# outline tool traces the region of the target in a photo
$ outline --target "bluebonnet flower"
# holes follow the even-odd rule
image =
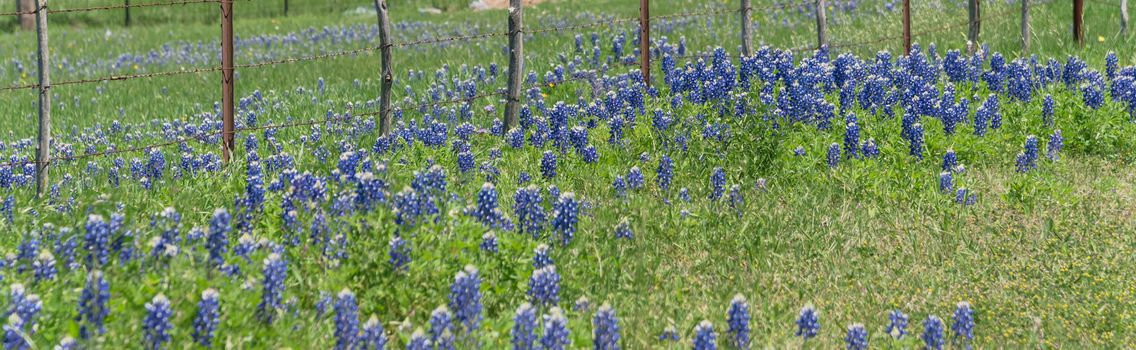
[[[573,192],[567,192],[560,195],[558,202],[553,207],[553,217],[551,221],[551,225],[553,229],[559,236],[562,245],[568,245],[571,241],[576,231],[579,218],[579,204]]]
[[[844,142],[844,152],[846,158],[859,158],[858,151],[860,144],[860,129],[856,123],[852,122],[847,124],[845,131]]]
[[[806,341],[811,338],[816,337],[820,328],[820,324],[818,315],[814,307],[809,305],[802,308],[799,314],[799,316],[796,322],[798,328],[795,334],[796,336],[801,337]]]
[[[863,324],[854,324],[849,326],[845,339],[846,345],[846,349],[851,350],[868,350],[868,333]]]
[[[557,161],[557,157],[552,151],[546,150],[543,154],[541,161],[540,168],[542,176],[546,179],[553,179],[556,175]]]
[[[88,220],[85,226],[86,232],[84,247],[87,252],[86,264],[89,268],[93,269],[106,264],[109,257],[109,247],[111,231],[111,227],[101,216],[95,215],[89,215]]]
[[[615,237],[618,239],[633,239],[633,234],[630,225],[627,219],[623,218],[617,225],[615,229]]]
[[[26,323],[22,318],[15,314],[9,316],[7,324],[3,326],[4,332],[4,337],[3,342],[5,350],[27,350],[32,348],[28,341],[24,336],[24,330],[26,327]]]
[[[1101,87],[1094,84],[1087,84],[1082,89],[1082,94],[1084,105],[1094,110],[1099,109],[1104,104],[1104,95]]]
[[[372,315],[364,325],[358,340],[359,350],[381,350],[385,349],[387,343],[387,339],[382,325],[376,316]]]
[[[495,227],[503,224],[503,218],[498,206],[498,195],[494,185],[489,182],[485,182],[478,194],[475,215],[479,222],[486,226]]]
[[[54,347],[54,350],[79,350],[80,348],[77,341],[73,338],[69,336],[64,336],[64,338],[60,340],[60,343]]]
[[[983,104],[983,105],[979,107],[975,114],[974,127],[974,134],[978,136],[984,136],[986,133],[988,125],[993,128],[991,124],[994,119],[1001,120],[998,104],[998,97],[992,93]]]
[[[47,280],[53,280],[56,276],[58,272],[56,265],[56,260],[50,251],[45,249],[38,254],[32,266],[34,275],[34,280],[38,283]]]
[[[1038,168],[1036,162],[1038,158],[1038,141],[1037,137],[1033,135],[1029,135],[1026,139],[1023,152],[1018,154],[1016,161],[1016,170],[1020,173],[1024,173]]]
[[[839,165],[840,157],[840,145],[836,143],[832,143],[829,147],[827,152],[826,157],[827,164],[829,168],[834,168]]]
[[[544,244],[540,244],[534,249],[533,264],[534,269],[538,270],[548,266],[554,265],[553,260],[549,254],[550,249],[548,245]]]
[[[205,242],[205,247],[209,254],[209,260],[215,267],[219,267],[224,264],[224,255],[227,251],[229,241],[227,236],[231,228],[231,215],[223,208],[219,208],[214,211],[210,224],[208,236]]]
[[[873,138],[869,138],[868,140],[864,142],[861,146],[861,151],[864,156],[868,158],[874,158],[879,156],[880,152]]]
[[[599,157],[598,153],[595,147],[591,145],[587,145],[582,152],[582,158],[584,162],[589,164],[593,164],[597,162]]]
[[[685,187],[684,187],[680,189],[679,194],[680,199],[684,201],[685,202],[690,202],[691,200],[690,193],[689,195],[689,190]]]
[[[355,294],[348,289],[344,288],[338,295],[335,305],[335,322],[336,350],[351,350],[355,349],[357,343],[359,331],[358,306],[356,300]]]
[[[1047,158],[1055,162],[1059,160],[1059,154],[1064,144],[1064,140],[1060,129],[1056,129],[1053,133],[1049,138],[1047,145]]]
[[[736,211],[738,216],[740,217],[742,213],[742,207],[744,204],[744,199],[740,191],[740,185],[735,184],[731,186],[728,196],[728,200],[730,207]]]
[[[620,329],[618,323],[616,312],[609,304],[605,303],[597,311],[593,317],[593,350],[616,350],[620,349]]]
[[[482,295],[480,290],[481,280],[478,269],[471,265],[466,265],[464,270],[456,273],[455,278],[450,290],[450,296],[449,307],[453,312],[454,318],[456,322],[463,326],[467,334],[476,330],[479,326],[482,319]]]
[[[105,331],[105,320],[109,313],[109,307],[108,303],[110,298],[109,285],[105,279],[101,271],[96,270],[90,272],[79,300],[79,314],[75,320],[80,323],[80,337],[83,339],[88,339],[97,334],[103,334]]]
[[[534,345],[537,337],[535,333],[537,326],[536,322],[537,320],[536,311],[531,304],[525,302],[516,311],[514,318],[514,325],[512,329],[512,338],[513,350],[535,350]]]
[[[258,315],[262,321],[271,324],[275,321],[278,312],[282,307],[284,284],[287,274],[287,263],[278,253],[272,253],[264,260],[262,297],[257,309]]]
[[[953,190],[953,177],[951,172],[947,171],[942,171],[939,176],[939,191],[943,193],[951,193]]]
[[[618,116],[614,116],[608,120],[609,134],[609,143],[616,145],[622,144],[624,121],[622,117],[617,115]]]
[[[443,305],[435,309],[431,314],[430,321],[430,340],[435,350],[454,350],[455,335],[452,329],[452,313]]]
[[[666,192],[669,188],[674,175],[674,166],[673,162],[669,156],[664,155],[660,158],[658,167],[656,171],[656,180],[659,187],[662,191]]]
[[[422,329],[417,329],[411,336],[411,337],[407,344],[407,350],[434,350],[431,346],[431,342],[426,336]]]
[[[644,183],[644,178],[642,173],[638,166],[632,167],[627,176],[627,183],[631,189],[639,189],[643,187]]]
[[[725,192],[726,176],[724,169],[720,167],[716,167],[713,171],[710,177],[710,183],[711,191],[709,197],[710,200],[717,201],[721,199]]]
[[[528,183],[532,181],[530,174],[527,172],[522,172],[518,175],[517,184],[519,185],[523,185]]]
[[[665,328],[659,336],[659,340],[661,341],[678,342],[680,338],[677,329],[672,325],[670,325]]]
[[[713,325],[707,320],[703,320],[700,324],[696,326],[694,331],[695,333],[692,343],[694,350],[716,350],[717,348],[716,334],[713,329]]]
[[[741,349],[748,349],[750,345],[750,325],[749,306],[747,300],[743,295],[737,293],[732,300],[727,313],[728,332],[729,336],[729,342],[734,348]]]
[[[8,195],[4,201],[2,207],[0,207],[0,212],[2,212],[5,218],[7,223],[10,225],[14,223],[14,219],[15,203],[14,196]]]
[[[793,152],[795,157],[796,156],[800,157],[806,155],[806,151],[803,146],[799,146],[795,148]]]
[[[524,147],[524,139],[525,133],[523,129],[515,128],[508,133],[506,137],[508,145],[513,148],[520,148]]]
[[[389,258],[388,262],[391,264],[393,270],[398,271],[408,271],[411,258],[411,248],[410,243],[396,234],[390,241]]]
[[[1053,126],[1054,122],[1054,102],[1053,97],[1048,93],[1043,100],[1043,107],[1042,109],[1043,121],[1046,126]]]
[[[554,265],[548,265],[535,270],[529,280],[529,289],[527,293],[535,305],[542,306],[553,306],[559,303],[560,277]]]
[[[1114,51],[1109,51],[1106,55],[1105,59],[1106,65],[1106,76],[1108,80],[1115,80],[1118,67],[1118,58]]]
[[[517,229],[522,233],[528,233],[535,238],[538,237],[544,226],[546,215],[543,206],[543,201],[541,197],[541,190],[533,184],[526,187],[518,188],[514,196],[514,215],[517,220]]]
[[[498,253],[498,242],[497,237],[494,232],[490,231],[483,234],[482,239],[480,246],[481,249],[487,252],[494,253]]]
[[[581,295],[575,302],[572,308],[573,312],[586,313],[590,308],[590,302],[586,296]]]
[[[954,171],[958,164],[958,161],[956,153],[953,149],[949,149],[944,153],[941,169],[945,172],[949,172]]]
[[[954,315],[954,319],[951,328],[953,335],[953,341],[957,344],[961,344],[967,349],[972,348],[970,343],[973,338],[973,331],[975,324],[972,310],[968,302],[963,301],[958,303]]]
[[[626,197],[627,189],[627,183],[624,178],[624,177],[620,175],[616,175],[616,176],[612,183],[612,187],[615,192],[617,197],[621,198]]]
[[[194,327],[193,338],[195,342],[205,347],[210,347],[217,327],[220,322],[219,292],[216,289],[210,288],[202,292],[202,297],[198,304],[198,311],[194,319]]]
[[[144,329],[144,342],[143,346],[147,349],[153,350],[166,349],[166,343],[170,341],[170,332],[173,327],[171,318],[173,314],[169,299],[161,293],[153,298],[151,302],[146,304],[147,315],[143,323]]]
[[[887,333],[896,339],[901,339],[907,334],[908,316],[899,310],[893,310],[888,313],[889,323],[886,329]]]
[[[924,330],[921,338],[922,338],[926,349],[941,350],[945,343],[945,339],[943,334],[944,330],[943,321],[936,316],[931,315],[923,322]]]
[[[468,172],[474,168],[475,164],[474,157],[472,153],[468,151],[465,151],[458,154],[457,159],[457,165],[460,172],[464,174]]]
[[[917,159],[921,160],[923,159],[924,137],[924,129],[920,123],[913,124],[912,133],[910,139],[909,150],[909,154]]]
[[[570,333],[567,320],[560,308],[554,306],[550,309],[549,313],[544,319],[544,330],[543,334],[540,338],[540,349],[545,350],[565,350],[570,344]]]
[[[236,256],[244,258],[247,261],[251,261],[249,256],[256,248],[256,241],[248,234],[243,234],[238,240],[238,244],[234,248],[233,252]]]

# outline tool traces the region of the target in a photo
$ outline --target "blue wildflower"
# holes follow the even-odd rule
[[[669,156],[664,155],[660,158],[658,167],[656,171],[656,180],[659,187],[663,192],[668,191],[674,175],[674,166],[673,162]]]
[[[483,317],[482,312],[483,307],[481,289],[481,280],[478,269],[471,265],[466,265],[464,270],[456,273],[455,278],[450,290],[449,301],[449,308],[453,311],[453,315],[456,322],[462,326],[467,334],[477,330]]]
[[[434,350],[454,350],[455,335],[452,329],[452,313],[443,305],[435,309],[431,314],[430,321],[430,343],[434,346]]]
[[[677,329],[672,325],[670,325],[665,328],[659,336],[659,340],[661,341],[678,342],[680,338]]]
[[[899,310],[893,310],[888,313],[889,323],[886,329],[887,333],[896,339],[902,339],[907,334],[908,316]]]
[[[554,265],[547,265],[534,271],[530,277],[527,294],[535,305],[549,305],[554,306],[559,302],[560,276],[557,272]]]
[[[411,259],[411,248],[410,243],[396,234],[390,241],[389,260],[393,270],[398,271],[408,271]]]
[[[481,250],[492,253],[497,253],[499,248],[497,247],[499,246],[497,237],[494,232],[490,231],[483,234],[482,239],[480,246]]]
[[[557,157],[552,151],[546,150],[543,154],[540,165],[540,169],[542,176],[546,179],[553,179],[556,175],[557,161]]]
[[[573,192],[567,192],[560,195],[558,202],[553,207],[553,217],[551,221],[551,225],[555,233],[559,235],[561,244],[566,246],[570,243],[576,231],[579,218],[579,204]]]
[[[383,326],[376,316],[372,315],[364,325],[358,340],[359,350],[384,350],[388,341],[385,335]]]
[[[943,321],[936,316],[930,315],[923,323],[924,327],[924,331],[921,337],[927,350],[941,350],[945,343],[943,325]]]
[[[264,260],[262,297],[257,310],[259,318],[268,324],[272,324],[275,320],[279,311],[282,307],[284,284],[287,274],[287,263],[278,253],[272,253]]]
[[[734,347],[738,349],[748,349],[750,345],[750,325],[749,306],[745,297],[740,294],[736,294],[732,300],[727,313],[728,332],[729,336],[729,343]]]
[[[692,343],[694,350],[717,350],[716,334],[713,329],[713,325],[707,320],[703,320],[700,324],[696,326],[694,331],[695,333]]]
[[[411,337],[407,344],[407,350],[434,350],[431,346],[431,342],[426,336],[422,329],[417,329],[411,336]]]
[[[631,189],[639,189],[643,187],[644,183],[644,177],[641,171],[638,166],[632,167],[627,176],[627,183]]]
[[[534,249],[533,264],[532,262],[533,268],[538,270],[548,266],[554,265],[553,259],[550,257],[549,252],[550,250],[548,245],[544,244],[540,244]]]
[[[1037,168],[1036,162],[1038,158],[1038,141],[1037,137],[1033,135],[1029,135],[1026,139],[1023,152],[1019,153],[1016,159],[1016,170],[1020,173],[1025,173]]]
[[[839,165],[840,157],[840,145],[836,143],[832,143],[829,147],[827,152],[826,157],[827,164],[829,168],[834,168]]]
[[[535,350],[534,345],[537,337],[535,331],[537,327],[536,321],[536,312],[532,305],[526,302],[517,308],[514,318],[514,325],[512,329],[512,338],[513,350]]]
[[[1060,157],[1059,154],[1064,144],[1064,140],[1060,129],[1056,129],[1050,136],[1047,145],[1047,158],[1054,162],[1058,161]]]
[[[217,327],[220,322],[219,294],[216,289],[210,288],[202,292],[202,297],[198,305],[198,311],[194,319],[194,327],[193,338],[195,342],[205,347],[210,347]]]
[[[851,350],[868,350],[868,333],[863,324],[853,324],[848,327],[847,334],[845,338],[846,345],[846,349]]]
[[[966,349],[970,349],[973,338],[973,330],[975,325],[973,311],[968,302],[963,301],[958,303],[954,315],[954,319],[951,328],[953,335],[953,340],[956,344],[963,345]]]
[[[809,305],[802,308],[799,314],[799,316],[796,322],[798,328],[795,334],[796,336],[801,337],[806,341],[811,338],[816,337],[820,328],[820,324],[818,315],[815,309],[810,305]]]
[[[540,338],[540,349],[545,350],[565,350],[570,344],[570,332],[568,328],[568,322],[560,308],[554,306],[550,309],[549,313],[544,320],[544,330],[543,334]]]
[[[108,303],[110,298],[109,285],[105,279],[101,271],[96,270],[90,272],[79,300],[79,314],[75,320],[80,323],[80,337],[83,339],[89,339],[93,336],[105,333],[105,321],[110,311]]]
[[[626,218],[623,218],[617,225],[615,229],[615,237],[618,239],[633,239],[633,233],[630,224]]]
[[[146,304],[147,315],[143,323],[144,333],[144,348],[152,350],[166,349],[166,345],[170,340],[170,332],[173,328],[172,319],[173,312],[168,298],[162,294],[159,294],[153,298],[151,302]]]
[[[920,160],[923,160],[924,138],[924,130],[921,123],[915,123],[912,128],[912,132],[910,137],[909,152],[910,155]]]
[[[943,193],[948,193],[948,194],[952,192],[954,186],[952,173],[948,171],[940,172],[939,181],[939,191]]]
[[[336,350],[352,350],[356,347],[359,328],[358,307],[354,293],[345,288],[338,295],[335,305],[335,322]]]
[[[710,177],[710,185],[711,189],[709,199],[713,201],[719,201],[725,192],[726,176],[724,169],[720,167],[716,167],[713,171]]]
[[[209,254],[209,262],[218,268],[224,264],[224,254],[227,253],[229,241],[227,236],[231,229],[231,215],[223,208],[219,208],[214,211],[210,224],[208,236],[205,242],[205,247]]]
[[[610,305],[605,303],[597,311],[593,317],[593,350],[616,350],[620,349],[620,330],[618,323],[616,312]]]
[[[846,158],[859,158],[858,150],[860,145],[860,129],[856,123],[852,122],[847,124],[844,137],[844,149],[843,149]]]

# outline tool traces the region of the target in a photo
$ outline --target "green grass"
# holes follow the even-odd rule
[[[1067,144],[1060,162],[1041,161],[1038,172],[1015,174],[1013,162],[1027,134],[1044,139],[1051,131],[1040,119],[1040,97],[1027,104],[1003,99],[1004,128],[976,138],[968,125],[947,137],[938,122],[926,120],[927,156],[922,162],[907,156],[899,120],[858,111],[863,139],[874,138],[884,154],[879,160],[846,161],[834,170],[823,164],[827,145],[842,142],[843,128],[820,132],[811,126],[787,125],[775,131],[758,115],[725,119],[734,137],[724,146],[701,139],[699,126],[680,126],[693,132],[689,152],[662,149],[644,116],[622,146],[607,145],[605,125],[589,131],[601,156],[598,164],[587,164],[573,154],[562,156],[555,181],[539,180],[539,151],[511,149],[496,137],[474,136],[472,148],[479,163],[493,146],[503,149],[498,186],[502,210],[510,213],[520,171],[532,174],[538,184],[575,192],[591,205],[572,244],[553,253],[562,277],[561,307],[586,296],[594,307],[607,301],[618,310],[626,349],[686,348],[694,324],[709,318],[724,340],[726,306],[735,293],[749,298],[756,347],[801,348],[791,326],[800,307],[811,302],[821,311],[822,335],[808,348],[838,348],[847,324],[866,323],[876,347],[915,348],[916,336],[894,343],[885,336],[886,312],[898,308],[913,316],[909,330],[918,336],[923,318],[934,313],[948,321],[957,301],[969,301],[977,311],[976,343],[982,348],[1119,348],[1136,341],[1136,293],[1131,266],[1136,262],[1136,180],[1133,170],[1136,129],[1121,105],[1111,102],[1096,112],[1082,106],[1080,94],[1053,88],[1058,125]],[[396,229],[389,209],[347,218],[342,229],[350,237],[349,258],[336,266],[313,249],[290,249],[286,297],[294,297],[302,313],[266,327],[254,319],[264,250],[239,265],[251,279],[234,280],[205,272],[203,251],[185,251],[160,271],[135,262],[106,269],[112,295],[108,333],[96,343],[103,348],[129,348],[138,343],[145,303],[159,292],[171,297],[175,310],[174,344],[189,344],[199,293],[209,287],[221,290],[224,320],[218,332],[219,342],[233,348],[331,348],[334,323],[311,313],[321,291],[332,295],[346,287],[358,294],[362,315],[376,314],[402,343],[446,300],[453,274],[469,263],[480,268],[484,280],[485,324],[474,341],[487,349],[506,348],[514,309],[525,300],[532,251],[539,241],[500,231],[501,253],[492,255],[477,250],[485,228],[461,213],[465,199],[444,204],[440,221],[403,232],[414,245],[414,260],[407,275],[391,272],[386,262],[388,242]],[[183,227],[206,226],[214,208],[232,206],[234,196],[244,190],[244,164],[239,160],[219,174],[164,182],[148,192],[129,180],[119,189],[108,188],[104,177],[83,177],[85,161],[53,167],[54,182],[69,173],[78,179],[62,193],[77,198],[74,212],[58,213],[26,189],[15,191],[18,212],[15,225],[0,224],[2,252],[14,252],[23,235],[46,222],[81,230],[88,212],[109,216],[120,202],[142,250],[148,251],[149,217],[172,205],[185,216]],[[187,120],[220,99],[217,74],[54,87],[54,131],[69,143],[94,124]],[[262,91],[270,104],[260,123],[316,119],[377,96],[378,56],[367,55],[238,71],[237,96]],[[118,12],[77,18],[51,31],[53,62],[114,58],[122,52],[144,53],[171,42],[215,44],[219,30],[205,12],[142,12],[136,28],[122,29]],[[1069,3],[1055,2],[1033,8],[1033,52],[1043,58],[1080,55],[1095,69],[1102,69],[1105,52],[1117,51],[1122,66],[1136,64],[1133,39],[1116,36],[1118,13],[1090,2],[1086,9],[1087,43],[1082,50],[1069,41]],[[402,100],[406,84],[421,97],[432,80],[406,81],[408,68],[431,74],[443,66],[506,64],[504,37],[395,51],[395,100]],[[73,320],[84,273],[71,272],[49,285],[32,285],[30,276],[8,269],[5,282],[23,281],[45,301],[35,340],[40,349],[78,331]],[[277,18],[268,3],[238,2],[253,14],[237,20],[237,35],[282,34],[310,27],[375,23],[374,18],[318,9],[323,2],[296,1],[297,15]],[[456,173],[454,152],[417,146],[385,157],[391,194],[400,190],[431,159],[447,167],[451,192],[472,199],[483,182],[479,176]],[[635,17],[638,5],[630,0],[556,1],[525,10],[530,29],[582,13]],[[691,48],[736,47],[738,18],[719,16],[652,35],[686,39]],[[896,14],[851,16],[834,13],[830,30],[833,43],[857,42],[900,33]],[[396,20],[427,21],[448,29],[478,23],[485,32],[504,30],[504,11],[471,12],[455,9],[433,17],[416,11],[428,1],[402,7],[392,4]],[[35,137],[35,91],[0,93],[0,122],[10,139]],[[780,48],[814,45],[812,19],[793,16],[789,27],[758,12],[758,41]],[[326,127],[321,146],[334,151],[326,164],[312,157],[313,144],[295,142],[307,128],[281,129],[277,136],[300,169],[323,175],[334,168],[337,126]],[[937,192],[940,159],[946,149],[955,149],[968,170],[954,180],[980,194],[978,205],[963,208]],[[573,58],[573,32],[527,38],[527,67],[541,75],[559,62],[557,53]],[[22,79],[6,64],[0,82],[34,82],[34,36],[30,32],[0,35],[0,51],[23,62],[30,75]],[[1010,59],[1021,54],[1016,15],[983,24],[983,39]],[[730,184],[740,184],[746,201],[738,212],[707,200],[709,175],[716,166],[725,168]],[[916,4],[915,32],[966,22],[965,8],[935,9]],[[647,187],[619,200],[611,191],[611,180],[637,164],[647,176]],[[273,193],[253,235],[280,240],[279,194]],[[733,1],[655,1],[657,15],[733,5]],[[569,312],[574,349],[591,345],[591,313]],[[964,48],[966,26],[918,38],[919,43],[936,42],[940,50]],[[654,184],[654,170],[662,153],[674,157],[676,179],[669,194]],[[586,84],[574,83],[542,88],[550,103],[592,94]],[[622,32],[630,38],[637,24],[599,29],[605,56],[610,54],[610,37]],[[696,125],[698,114],[717,115],[712,107],[688,105],[673,115]],[[657,335],[672,324],[685,336],[680,346],[658,343]],[[333,44],[285,53],[291,57],[366,46]],[[630,221],[636,238],[616,241],[612,231],[623,218]],[[83,79],[107,73],[53,70],[55,80]],[[863,56],[881,49],[900,52],[901,41],[852,50]],[[475,101],[478,126],[491,123],[480,107],[500,101]],[[321,77],[328,91],[313,104],[310,93]],[[986,96],[986,89],[960,86],[958,96]],[[259,49],[238,52],[238,63],[254,62]],[[1017,4],[990,3],[986,13],[1014,10]],[[371,148],[373,135],[347,139],[358,147]],[[676,198],[678,188],[689,187],[694,201],[688,204]],[[136,72],[168,71],[182,67],[141,65]],[[669,108],[668,99],[651,100],[647,109]],[[759,178],[768,181],[766,191],[752,188]],[[170,147],[166,162],[176,163],[179,155]],[[806,157],[792,156],[797,146],[806,148]],[[609,73],[634,69],[614,64]],[[120,147],[151,142],[132,143],[115,137]],[[137,126],[157,133],[159,124]],[[637,161],[643,151],[651,156],[647,163]],[[396,41],[418,39],[397,33]],[[190,143],[199,150],[218,146]],[[270,154],[262,139],[260,156]],[[109,160],[95,158],[104,170]]]

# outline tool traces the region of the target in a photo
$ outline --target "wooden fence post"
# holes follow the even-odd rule
[[[289,14],[289,0],[283,0],[283,14],[286,18]]]
[[[36,8],[37,0],[17,0],[17,12],[21,12],[19,19],[20,25],[23,30],[36,30],[36,15],[32,11]]]
[[[981,21],[980,0],[968,0],[968,15],[969,19],[968,42],[968,53],[973,55],[978,50],[979,44],[979,38]]]
[[[222,94],[222,158],[227,164],[231,159],[234,146],[234,65],[233,60],[234,44],[233,39],[234,33],[232,21],[233,9],[233,0],[220,0],[221,6],[221,50]]]
[[[826,13],[826,0],[817,0],[815,4],[816,8],[815,8],[817,31],[818,49],[828,46]]]
[[[37,38],[39,91],[39,118],[38,145],[36,159],[36,175],[37,179],[36,188],[37,197],[42,198],[44,192],[47,187],[48,177],[48,167],[50,163],[51,128],[51,110],[50,77],[49,72],[51,67],[48,40],[48,15],[47,10],[48,0],[36,0],[35,18]]]
[[[649,5],[649,0],[640,0],[640,43],[641,73],[644,83],[648,86],[650,86],[650,28]]]
[[[1083,19],[1083,10],[1084,4],[1083,0],[1073,0],[1073,32],[1074,38],[1078,46],[1079,47],[1083,48],[1084,44]]]
[[[752,9],[750,0],[741,0],[741,36],[743,52],[742,52],[744,56],[752,56],[754,53],[752,39],[752,32],[751,13]]]
[[[909,55],[912,47],[911,18],[911,12],[910,14],[911,7],[910,0],[903,0],[903,29],[904,51],[903,55],[905,56]]]
[[[390,26],[387,3],[387,0],[375,0],[378,15],[380,44],[381,70],[380,120],[380,134],[384,136],[389,134],[391,126],[390,103],[391,90],[393,83],[393,78],[390,35]]]
[[[1028,55],[1030,43],[1030,28],[1029,5],[1029,0],[1021,0],[1021,28],[1022,50],[1023,57],[1024,56]]]
[[[130,27],[131,23],[130,4],[130,0],[124,0],[124,26],[126,27]]]
[[[1126,37],[1128,33],[1129,16],[1128,9],[1128,0],[1121,0],[1121,7],[1120,11],[1121,17],[1121,33],[1122,37]]]
[[[523,4],[521,0],[510,0],[510,6],[508,15],[509,43],[509,74],[508,78],[506,111],[504,116],[505,132],[509,132],[518,125],[520,106],[520,101],[522,78],[524,67],[523,44]]]

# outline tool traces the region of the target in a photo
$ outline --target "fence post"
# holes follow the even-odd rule
[[[903,55],[905,56],[909,55],[912,47],[911,18],[911,12],[910,14],[911,7],[910,0],[903,0],[903,29],[904,51]]]
[[[523,4],[521,0],[510,0],[510,4],[508,16],[509,43],[509,74],[508,78],[506,111],[504,116],[505,132],[510,131],[518,125],[520,106],[521,84],[524,67],[523,44]]]
[[[741,36],[743,52],[743,56],[752,56],[754,53],[752,40],[751,13],[752,9],[750,0],[741,0]]]
[[[826,9],[826,0],[817,0],[815,4],[816,8],[815,10],[817,23],[818,49],[825,47],[828,43],[827,32]]]
[[[650,86],[650,28],[649,5],[649,0],[640,0],[640,52],[641,64],[640,71],[645,85]]]
[[[34,30],[36,27],[36,15],[32,13],[37,0],[17,0],[17,12],[21,12],[19,19],[20,25],[23,30]]]
[[[289,0],[283,0],[283,14],[286,18],[288,16],[289,12]]]
[[[1073,32],[1074,38],[1078,46],[1079,47],[1083,48],[1084,43],[1083,20],[1083,8],[1084,4],[1083,0],[1073,0]]]
[[[375,0],[379,24],[380,51],[381,63],[381,84],[380,107],[380,133],[384,136],[389,134],[391,125],[390,104],[391,89],[393,84],[393,78],[390,35],[390,25],[388,13],[387,0]]]
[[[1128,33],[1129,16],[1128,9],[1128,0],[1121,0],[1121,7],[1120,11],[1121,17],[1121,36],[1126,37]]]
[[[47,186],[48,178],[47,172],[50,161],[51,129],[51,119],[50,115],[51,109],[50,78],[49,71],[51,67],[48,42],[48,15],[47,10],[48,0],[36,0],[35,17],[37,40],[39,84],[39,117],[38,146],[36,158],[36,175],[37,179],[36,188],[37,197],[41,198]]]
[[[1030,43],[1030,28],[1029,5],[1029,0],[1021,0],[1021,28],[1022,50],[1023,56],[1028,55]]]
[[[232,21],[233,9],[233,0],[220,0],[221,6],[221,54],[222,86],[222,158],[227,164],[231,159],[234,146],[234,88],[233,39],[234,33]]]
[[[968,15],[969,19],[968,42],[968,53],[973,55],[977,50],[979,46],[979,39],[981,19],[980,6],[979,0],[968,0]]]
[[[130,4],[130,0],[124,0],[124,26],[128,28],[131,24]]]

